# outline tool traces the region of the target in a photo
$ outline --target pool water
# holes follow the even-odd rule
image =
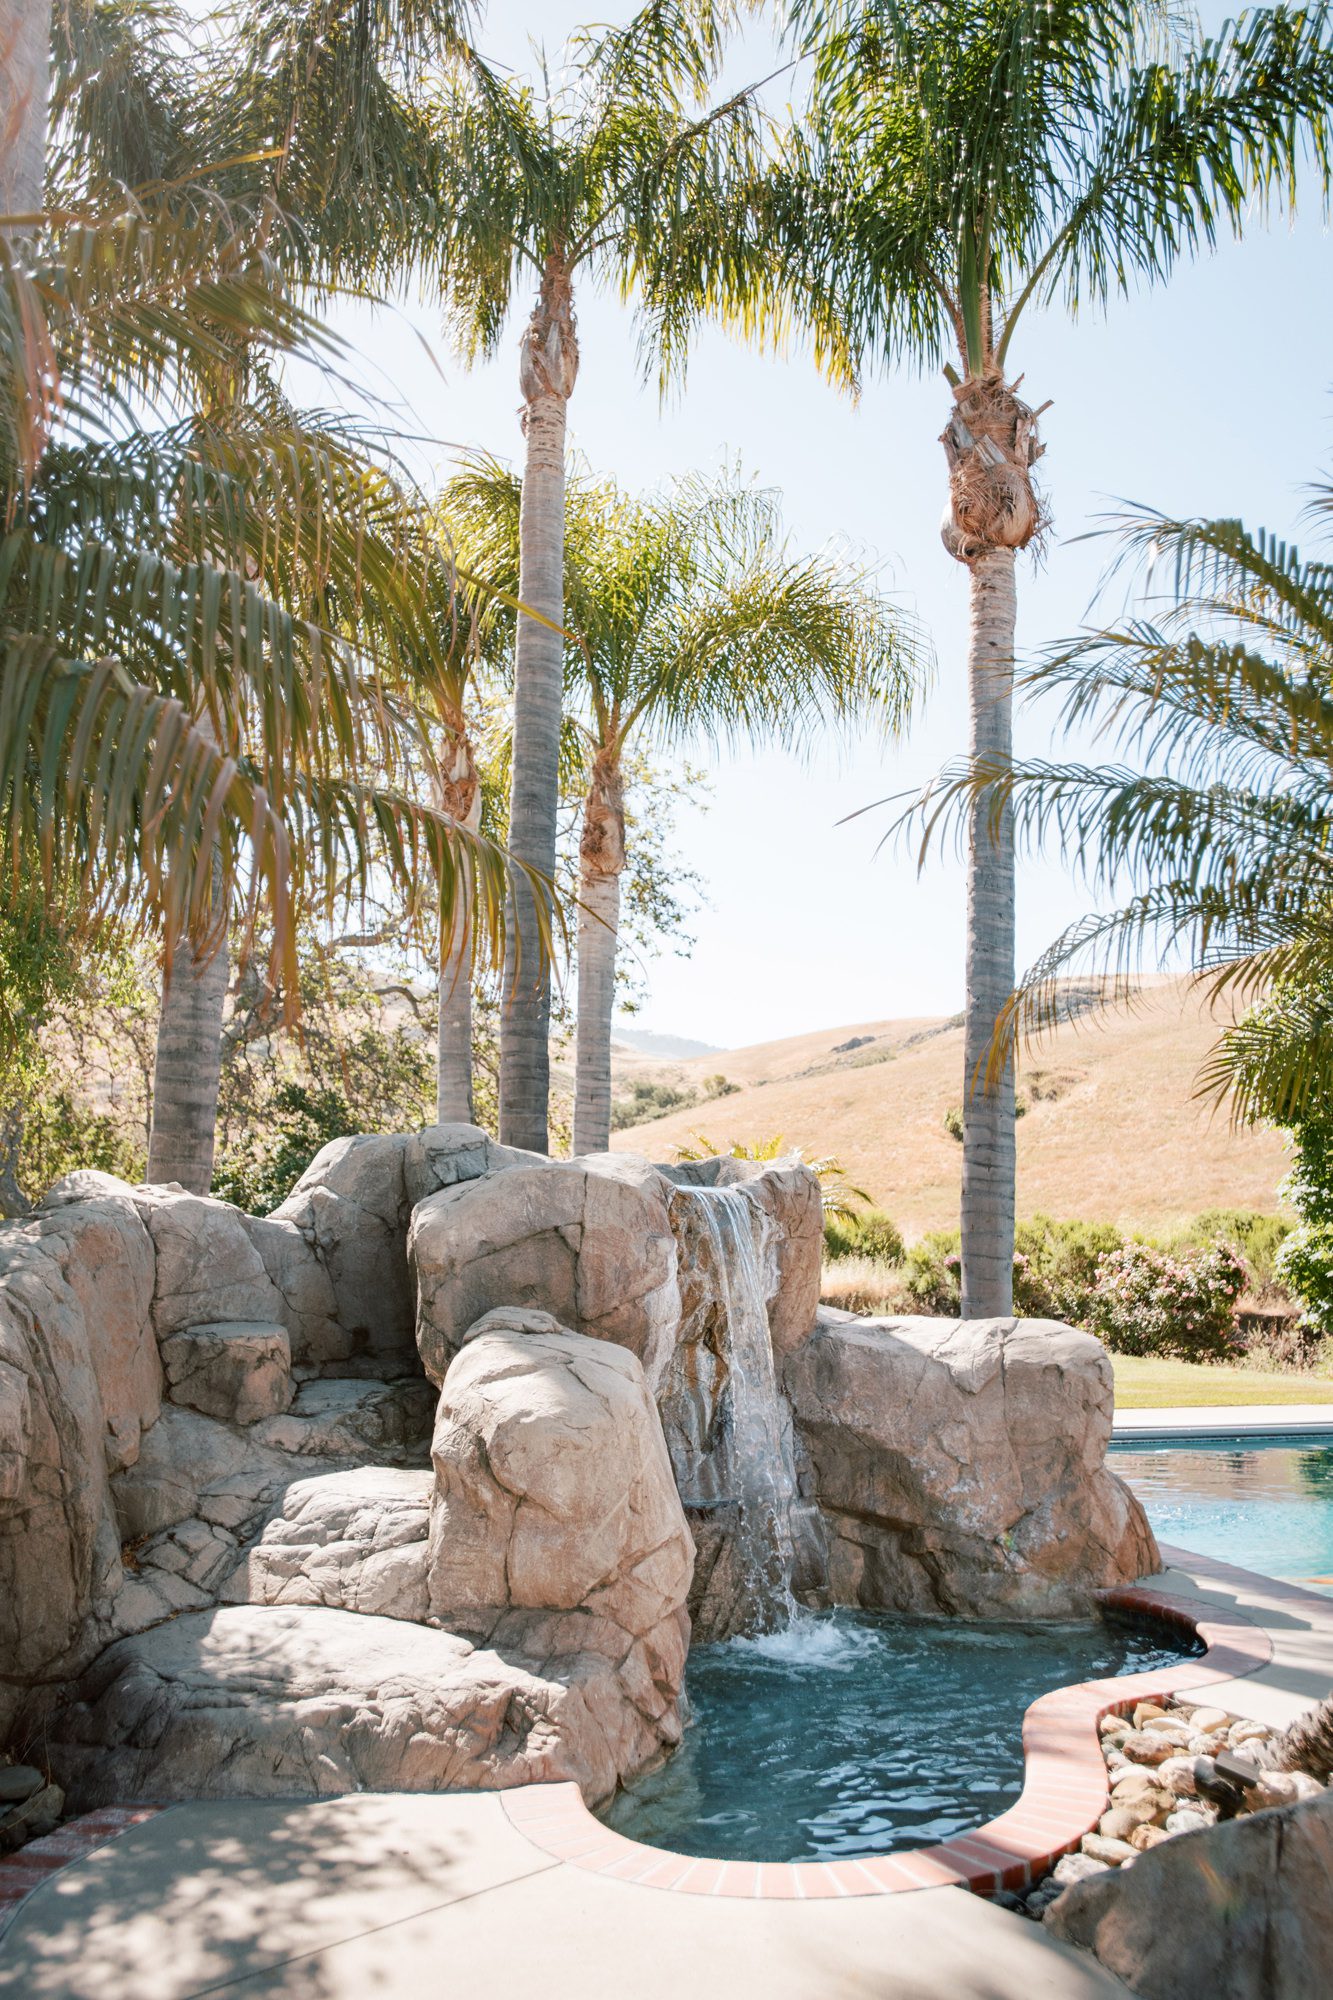
[[[1158,1538],[1204,1555],[1318,1589],[1333,1590],[1333,1436],[1314,1434],[1305,1437],[1176,1439],[1112,1444],[1110,1465],[1138,1493]]]
[[[1068,1683],[1157,1667],[1181,1658],[1181,1648],[1141,1631],[1107,1624],[1023,1625],[911,1620],[868,1613],[842,1611],[804,1618],[785,1633],[695,1648],[686,1669],[691,1720],[679,1749],[664,1767],[617,1797],[605,1818],[625,1836],[692,1855],[779,1862],[890,1852],[944,1840],[996,1816],[1017,1798],[1023,1780],[1021,1717],[1034,1698]]]

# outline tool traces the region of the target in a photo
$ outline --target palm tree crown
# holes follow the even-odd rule
[[[904,726],[922,655],[913,633],[869,574],[833,552],[795,555],[784,538],[776,496],[734,478],[681,480],[663,495],[637,502],[609,482],[575,477],[570,486],[565,544],[566,697],[579,750],[578,783],[583,795],[579,873],[578,1024],[574,1151],[602,1151],[609,1142],[611,1021],[625,841],[624,764],[637,737],[674,751],[696,742],[746,744],[770,739],[804,750],[826,731],[876,724],[888,734]],[[475,463],[450,484],[450,507],[467,563],[505,589],[512,589],[520,559],[521,486],[512,472],[490,460]]]
[[[1303,169],[1329,194],[1333,43],[1328,7],[1255,9],[1207,40],[1183,28],[1171,7],[1130,0],[797,0],[793,22],[817,69],[809,120],[792,133],[751,209],[750,252],[719,279],[702,267],[694,282],[696,301],[777,335],[794,309],[804,314],[825,367],[850,383],[870,364],[942,363],[954,397],[942,437],[950,485],[942,539],[970,575],[969,752],[977,764],[1002,768],[1010,756],[1017,552],[1039,538],[1048,514],[1033,484],[1041,407],[1021,397],[1010,366],[1015,332],[1028,306],[1060,303],[1071,312],[1169,275],[1177,262],[1295,193]],[[1015,878],[1006,794],[992,811],[974,794],[969,828],[962,1233],[963,1312],[974,1317],[1011,1312],[1016,1158],[1012,1067],[987,1061],[1014,976]]]

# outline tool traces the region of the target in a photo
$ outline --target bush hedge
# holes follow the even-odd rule
[[[1014,1310],[1024,1317],[1059,1319],[1092,1330],[1116,1352],[1191,1360],[1235,1358],[1244,1346],[1235,1304],[1247,1287],[1257,1294],[1279,1287],[1298,1266],[1306,1301],[1325,1285],[1330,1320],[1318,1330],[1333,1333],[1333,1226],[1292,1236],[1284,1218],[1239,1210],[1213,1210],[1158,1243],[1126,1238],[1115,1225],[1061,1221],[1039,1213],[1017,1228],[1014,1267]],[[879,1290],[901,1311],[950,1316],[961,1312],[959,1231],[932,1231],[906,1249],[890,1218],[878,1211],[825,1224],[828,1260],[868,1258],[882,1266]],[[1288,1341],[1294,1366],[1311,1349],[1309,1340]],[[867,1269],[861,1269],[857,1290],[875,1289]],[[1305,1269],[1319,1257],[1326,1259],[1319,1272]],[[1264,1336],[1270,1349],[1276,1336],[1270,1329]]]

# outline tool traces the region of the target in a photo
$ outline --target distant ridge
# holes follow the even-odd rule
[[[1275,1211],[1279,1184],[1291,1167],[1284,1140],[1268,1128],[1236,1128],[1195,1095],[1198,1073],[1227,1015],[1211,1016],[1200,992],[1177,979],[1146,980],[1131,1008],[1104,1007],[1098,986],[1074,981],[1062,996],[1057,1025],[1024,1053],[1019,1065],[1018,1211],[1024,1218],[1039,1212],[1156,1232],[1212,1208]],[[612,1135],[613,1149],[662,1157],[702,1136],[719,1147],[783,1140],[812,1158],[831,1154],[909,1236],[957,1225],[962,1156],[949,1116],[962,1107],[965,1089],[962,1016],[841,1021],[821,1031],[693,1058],[622,1054],[618,1081],[628,1085],[648,1074],[685,1095],[678,1108]],[[712,1098],[704,1086],[720,1070],[734,1088]]]
[[[718,1046],[687,1038],[616,1025],[613,1029],[613,1041],[642,1054],[670,1059],[688,1059],[726,1053]]]

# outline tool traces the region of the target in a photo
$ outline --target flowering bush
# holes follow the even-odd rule
[[[1133,1242],[1100,1257],[1085,1323],[1116,1351],[1133,1355],[1153,1355],[1189,1360],[1211,1360],[1225,1358],[1236,1346],[1233,1307],[1246,1282],[1246,1267],[1232,1247],[1220,1243],[1172,1255]]]

